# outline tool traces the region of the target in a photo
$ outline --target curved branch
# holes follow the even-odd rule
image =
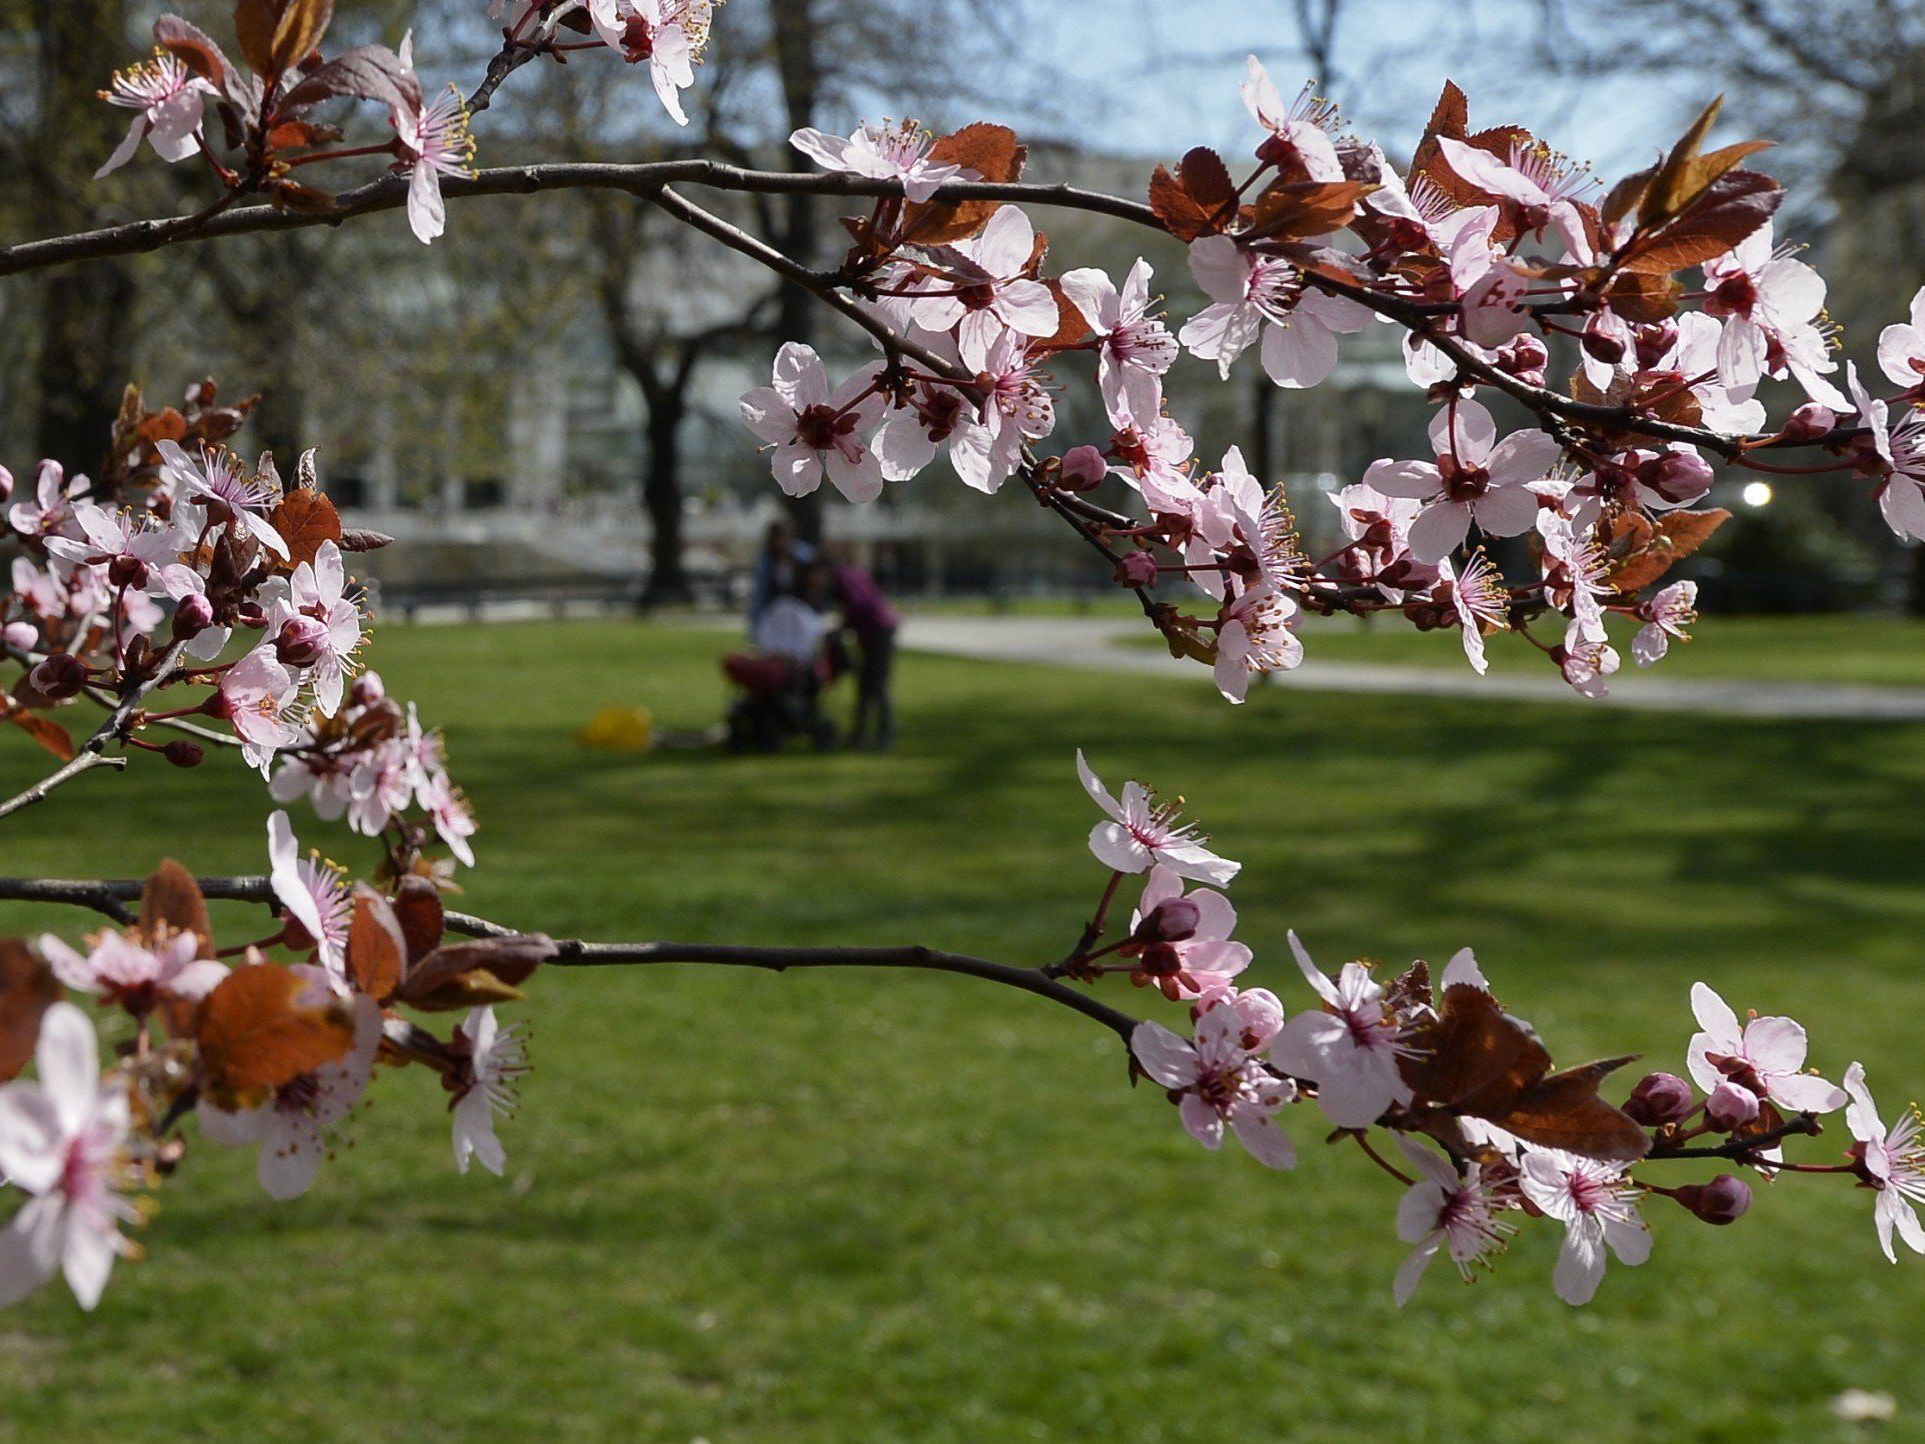
[[[872,197],[902,196],[901,183],[833,173],[761,172],[700,158],[638,163],[560,163],[484,169],[469,177],[447,176],[442,181],[442,195],[448,200],[560,190],[605,189],[646,197],[673,183],[686,182],[727,190],[768,194],[808,194]],[[408,179],[399,176],[382,178],[338,195],[332,208],[314,212],[287,211],[266,203],[239,206],[210,217],[200,213],[139,221],[90,231],[23,242],[0,250],[0,277],[87,259],[150,252],[173,244],[334,224],[363,215],[399,208],[407,201]],[[947,200],[989,199],[1018,201],[1091,211],[1162,229],[1148,205],[1062,184],[950,182],[938,188],[937,197]]]
[[[917,945],[892,947],[764,947],[669,941],[606,943],[570,939],[558,941],[549,965],[569,967],[636,966],[682,963],[742,967],[774,972],[814,968],[851,967],[950,973],[1004,984],[1066,1006],[1112,1030],[1126,1043],[1140,1020],[1046,975],[1041,969],[1003,963]],[[123,923],[132,921],[124,903],[140,898],[143,882],[131,879],[87,880],[0,878],[0,900],[52,903],[90,908]],[[272,904],[275,898],[268,877],[256,876],[208,876],[196,879],[203,895],[210,899]],[[449,911],[443,917],[448,930],[472,937],[505,938],[522,936],[519,931],[473,914]]]
[[[136,684],[126,689],[94,732],[78,749],[74,758],[44,779],[0,804],[0,819],[42,801],[56,788],[90,770],[101,767],[124,769],[128,762],[124,756],[107,757],[104,753],[108,743],[124,737],[131,719],[148,694],[171,674],[177,663],[181,642],[172,642],[161,654],[152,672]]]

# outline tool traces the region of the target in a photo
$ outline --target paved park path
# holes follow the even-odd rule
[[[1300,668],[1272,676],[1273,685],[1314,690],[1510,699],[1650,710],[1802,719],[1925,720],[1925,689],[1848,684],[1674,679],[1637,670],[1628,658],[1604,702],[1584,699],[1554,676],[1477,676],[1468,669],[1318,660],[1313,638]],[[1207,684],[1208,672],[1198,663],[1174,659],[1160,648],[1126,645],[1125,639],[1145,634],[1145,621],[1107,617],[913,616],[904,621],[901,645],[920,652],[979,659],[1038,663],[1131,674],[1183,677]]]

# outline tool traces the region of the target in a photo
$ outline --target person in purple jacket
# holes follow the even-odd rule
[[[826,572],[829,595],[840,612],[843,628],[854,636],[860,654],[856,667],[857,703],[849,744],[857,749],[888,750],[894,739],[893,707],[889,691],[898,619],[872,574],[833,553],[821,565]]]

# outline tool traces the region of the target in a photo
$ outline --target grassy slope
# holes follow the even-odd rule
[[[1068,1012],[967,979],[661,971],[539,976],[531,1015],[538,1066],[507,1138],[510,1178],[456,1177],[432,1079],[386,1076],[349,1149],[303,1201],[274,1206],[253,1189],[247,1158],[197,1148],[146,1235],[152,1259],[121,1274],[91,1320],[54,1289],[0,1317],[0,1440],[228,1437],[239,1420],[256,1440],[526,1438],[748,1441],[1506,1438],[1633,1437],[1830,1437],[1824,1400],[1848,1385],[1892,1391],[1916,1430],[1925,1275],[1877,1257],[1865,1194],[1780,1185],[1738,1229],[1708,1230],[1666,1204],[1651,1265],[1612,1273],[1592,1309],[1567,1310],[1547,1287],[1555,1238],[1533,1229],[1494,1278],[1460,1289],[1440,1264],[1409,1311],[1390,1305],[1395,1185],[1293,1124],[1305,1161],[1290,1177],[1196,1149],[1154,1091],[1128,1091],[1110,1038]],[[1059,953],[1101,879],[1080,843],[1092,818],[1070,769],[1078,742],[1113,781],[1135,774],[1183,794],[1247,873],[1235,890],[1264,981],[1303,1002],[1280,962],[1289,925],[1322,957],[1441,955],[1473,942],[1504,996],[1568,1059],[1631,1047],[1678,1067],[1694,977],[1807,1022],[1834,1077],[1854,1046],[1893,1106],[1921,1082],[1918,859],[1925,731],[1271,693],[1236,711],[1192,686],[911,658],[904,663],[905,747],[890,758],[585,754],[567,736],[595,704],[640,700],[673,725],[706,723],[721,706],[711,638],[587,622],[561,627],[388,631],[379,650],[390,681],[443,721],[484,823],[473,907],[560,933],[808,942],[921,940],[1018,960]],[[186,826],[202,870],[259,868],[266,799],[230,765],[210,792],[154,767],[88,780],[8,828],[0,868],[43,873],[140,872]]]

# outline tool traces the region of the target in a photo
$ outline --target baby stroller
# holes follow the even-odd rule
[[[727,746],[735,752],[778,752],[792,737],[806,737],[818,752],[832,749],[836,740],[836,725],[821,711],[821,691],[832,682],[836,671],[822,644],[827,619],[795,597],[782,597],[770,603],[756,620],[751,650],[731,653],[722,659],[722,670],[739,692],[727,713]]]

